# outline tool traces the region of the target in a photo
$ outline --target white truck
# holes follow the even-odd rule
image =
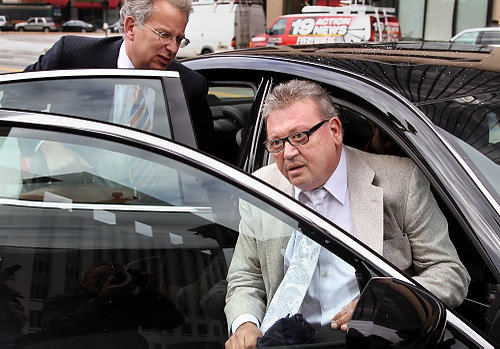
[[[249,48],[250,38],[265,31],[265,16],[263,6],[260,1],[250,0],[199,0],[193,2],[193,11],[190,16],[188,24],[185,31],[185,36],[191,41],[187,47],[179,49],[177,57],[192,57],[197,55],[229,50],[237,48]]]

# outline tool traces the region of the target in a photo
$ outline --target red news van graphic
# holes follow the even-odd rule
[[[297,18],[292,21],[289,33],[290,40],[284,40],[292,44],[317,44],[343,42],[353,42],[368,41],[370,37],[369,31],[370,22],[368,17],[336,16],[329,16],[327,17],[319,17]],[[295,43],[292,37],[296,37]]]
[[[350,17],[320,17],[318,18],[300,18],[293,21],[291,25],[291,31],[290,35],[297,35],[297,44],[302,44],[325,43],[335,42],[335,36],[343,36],[347,34],[349,25],[353,19]]]
[[[267,29],[265,33],[252,38],[250,47],[259,47],[273,45],[316,44],[376,41],[397,41],[401,38],[398,18],[387,11],[392,9],[382,9],[369,6],[348,6],[339,8],[319,6],[311,6],[302,10],[307,13],[281,16]],[[310,13],[312,8],[316,8],[324,13]],[[345,10],[349,7],[349,11]]]

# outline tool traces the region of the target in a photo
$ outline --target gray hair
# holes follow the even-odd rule
[[[339,117],[339,112],[337,107],[333,102],[332,98],[326,90],[318,84],[305,80],[294,79],[277,85],[265,99],[262,113],[266,121],[270,113],[276,110],[280,110],[288,108],[290,105],[298,101],[305,100],[312,100],[317,103],[322,119],[329,119],[332,117]]]
[[[124,0],[123,4],[120,11],[120,17],[119,21],[121,30],[123,30],[124,22],[126,18],[130,16],[134,18],[138,25],[142,25],[152,16],[154,9],[155,11],[154,2],[155,0]],[[166,1],[183,12],[186,16],[187,20],[189,20],[190,13],[192,12],[192,7],[191,0],[156,0],[157,1]]]

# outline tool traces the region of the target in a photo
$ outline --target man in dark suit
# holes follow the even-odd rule
[[[63,37],[58,41],[35,63],[27,67],[25,71],[31,71],[84,68],[128,68],[170,70],[179,72],[188,104],[200,149],[210,152],[213,132],[213,123],[211,114],[206,98],[208,89],[205,78],[197,72],[191,70],[175,60],[178,49],[190,42],[183,35],[192,9],[191,0],[124,0],[120,14],[120,24],[124,32],[124,37],[97,38],[70,36]]]

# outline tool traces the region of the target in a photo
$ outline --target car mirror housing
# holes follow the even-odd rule
[[[421,288],[393,278],[372,278],[367,284],[360,297],[349,324],[346,341],[347,348],[375,348],[392,346],[403,347],[422,348],[433,347],[441,341],[446,324],[446,310],[443,304],[435,297]]]

